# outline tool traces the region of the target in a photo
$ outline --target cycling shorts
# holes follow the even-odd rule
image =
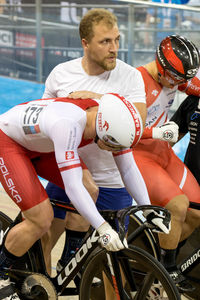
[[[99,194],[96,205],[99,211],[100,210],[107,210],[111,209],[114,210],[118,210],[127,207],[131,206],[133,204],[133,200],[125,188],[108,188],[100,187],[99,190]],[[126,217],[125,222],[126,231],[128,229],[129,219],[129,217]]]
[[[175,197],[179,195],[184,194],[188,197],[189,201],[200,203],[200,189],[199,185],[194,177],[187,167],[184,164],[177,156],[167,142],[158,141],[149,139],[141,142],[134,148],[133,152],[135,160],[145,181],[147,187],[151,202],[154,205],[158,205],[164,207],[171,200]]]
[[[14,141],[0,130],[0,180],[5,190],[10,197],[18,206],[22,211],[29,209],[40,203],[48,198],[48,196],[37,175],[49,181],[53,182],[58,186],[64,189],[63,181],[59,170],[56,161],[54,152],[48,153],[40,153],[28,150]]]
[[[96,205],[98,210],[118,210],[132,205],[132,198],[128,193],[125,188],[109,188],[99,187],[99,194]],[[53,184],[49,182],[46,188],[46,191],[49,197],[49,198],[53,198],[62,201],[69,203],[70,201],[64,190]],[[56,218],[65,219],[66,212],[62,209],[55,207],[54,208],[54,217]],[[128,217],[124,225],[128,226]]]

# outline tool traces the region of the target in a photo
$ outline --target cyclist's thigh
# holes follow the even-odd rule
[[[61,174],[56,161],[55,154],[54,152],[49,152],[51,153],[40,153],[40,158],[38,159],[32,159],[33,164],[36,170],[37,174],[43,178],[44,178],[49,181],[64,189],[64,186]],[[86,168],[86,167],[82,160],[81,163],[82,168]]]
[[[28,219],[34,223],[34,224],[38,224],[41,229],[44,225],[46,230],[46,228],[47,224],[50,228],[51,222],[53,219],[53,210],[50,202],[47,196],[47,199],[36,205],[27,210],[23,211],[23,215],[24,215],[26,219]]]
[[[29,209],[43,201],[48,198],[48,197],[44,189],[39,180],[36,172],[29,157],[29,151],[27,151],[22,147],[4,134],[1,133],[0,136],[1,147],[0,148],[0,163],[1,169],[0,176],[0,180],[4,188],[10,197],[19,207],[22,211]]]
[[[181,160],[174,154],[173,150],[171,150],[171,158],[167,168],[167,171],[171,177],[179,186],[186,196],[188,197],[189,201],[200,203],[200,186],[191,172]]]
[[[39,159],[32,159],[32,162],[37,173],[40,176],[51,182],[64,189],[64,185],[55,157],[55,153],[53,152],[49,152],[51,153],[40,153],[40,155]]]
[[[157,162],[155,160],[148,157],[143,156],[139,155],[136,155],[135,158],[138,166],[146,184],[150,198],[152,204],[156,205],[165,206],[170,200],[179,195],[183,194],[183,193],[176,182],[171,177],[169,173]]]

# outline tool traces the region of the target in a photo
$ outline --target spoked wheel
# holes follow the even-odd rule
[[[122,281],[122,288],[117,291],[118,295],[114,294],[112,300],[128,300],[132,299],[139,300],[149,299],[154,300],[179,300],[181,299],[177,289],[168,273],[158,261],[145,251],[135,246],[131,246],[127,249],[117,252],[117,262],[118,260]],[[100,250],[95,256],[91,257],[84,271],[81,282],[80,289],[80,300],[99,299],[103,300],[106,299],[105,285],[109,284],[117,286],[110,271],[108,258],[105,250]],[[94,286],[93,281],[94,276],[102,279],[100,286]],[[104,284],[104,281],[102,278],[102,274],[106,275],[107,279]]]

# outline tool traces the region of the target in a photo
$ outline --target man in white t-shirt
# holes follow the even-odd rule
[[[131,66],[117,59],[117,54],[119,47],[120,34],[118,29],[116,17],[110,12],[104,9],[92,9],[81,20],[79,29],[82,46],[84,50],[84,56],[80,58],[60,64],[53,69],[46,81],[43,98],[68,96],[74,99],[79,98],[92,98],[98,101],[102,94],[110,92],[118,93],[134,104],[141,116],[144,125],[146,117],[146,103],[144,85],[140,72]],[[100,188],[99,197],[103,197],[104,201],[101,201],[105,206],[100,208],[110,208],[117,209],[132,205],[132,199],[126,190],[111,154],[99,149],[95,144],[91,144],[83,149],[79,154],[84,157],[85,162],[91,172],[96,183]],[[87,231],[88,227],[88,222],[84,227],[84,222],[77,221],[77,216],[67,216],[67,223],[68,229],[67,236],[74,235],[76,241],[77,231]],[[53,237],[58,236],[63,229],[64,222],[58,220],[54,220],[55,223],[52,229],[56,228]],[[57,189],[54,194],[55,189],[48,185],[47,190],[50,197],[57,197]],[[112,170],[111,171],[100,175],[98,169]],[[88,176],[88,171],[84,170],[86,181],[92,178]],[[137,189],[139,193],[142,187],[138,185]],[[78,248],[76,242],[73,249]],[[95,192],[89,191],[92,194],[96,194],[96,187]],[[102,166],[94,167],[99,164]],[[71,240],[68,244],[72,245]],[[115,202],[115,207],[112,206]],[[50,250],[46,249],[47,253]],[[57,224],[61,222],[60,226]],[[54,244],[56,238],[52,243]],[[48,249],[48,242],[46,246]],[[112,197],[111,201],[108,200]]]

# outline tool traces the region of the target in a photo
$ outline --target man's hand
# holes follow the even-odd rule
[[[75,99],[100,99],[103,95],[104,94],[100,94],[89,91],[74,91],[76,92],[72,92],[66,97],[70,98]]]
[[[152,224],[157,226],[157,228],[155,229],[153,229],[153,231],[158,232],[164,233],[168,235],[171,229],[171,220],[170,220],[164,216],[158,213],[152,209],[151,209],[143,211],[143,214],[149,224]]]
[[[179,129],[178,125],[174,122],[172,121],[170,121],[166,123],[159,127],[153,127],[152,132],[152,137],[155,139],[159,139],[165,141],[171,142],[173,143],[177,142],[179,134]]]
[[[128,248],[128,245],[126,239],[124,239],[123,244],[121,241],[117,232],[114,230],[112,228],[107,222],[105,222],[97,229],[97,233],[98,232],[100,236],[99,241],[102,247],[106,248],[106,250],[111,251],[118,251],[125,248]]]

